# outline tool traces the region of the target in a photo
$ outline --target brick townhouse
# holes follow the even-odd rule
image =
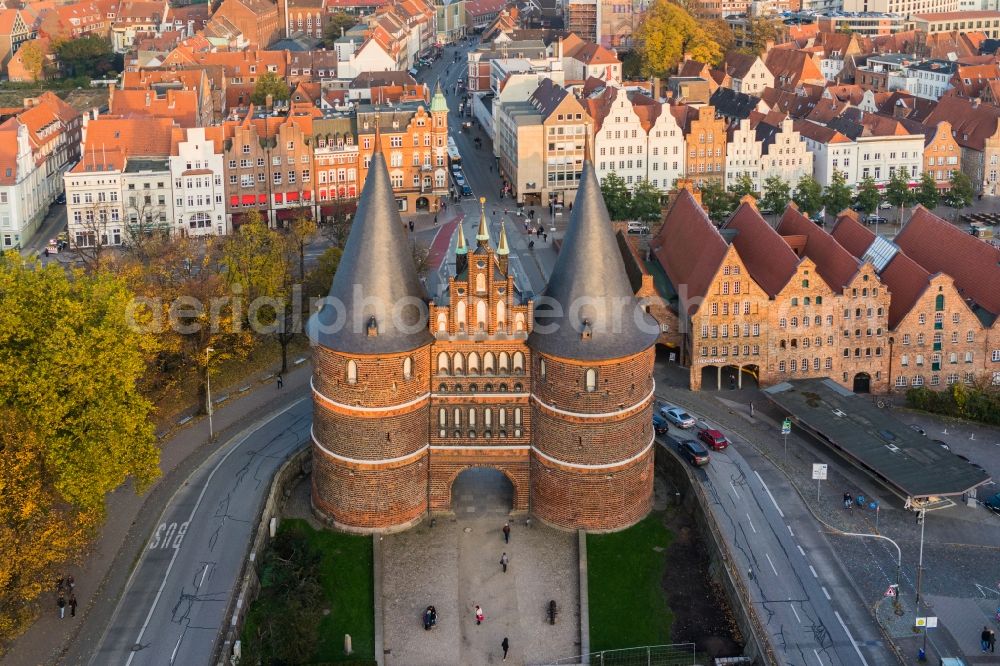
[[[322,310],[309,322],[315,357],[314,391],[315,415],[312,502],[320,516],[345,529],[363,532],[401,530],[433,513],[450,510],[452,483],[466,469],[486,466],[502,472],[514,487],[514,511],[530,511],[541,520],[564,528],[616,530],[635,523],[650,511],[652,498],[652,368],[656,326],[645,315],[616,317],[612,303],[638,308],[591,165],[587,161],[568,233],[545,295],[568,312],[571,303],[589,299],[578,320],[546,308],[541,313],[521,294],[509,271],[505,231],[494,249],[484,214],[473,247],[460,237],[455,258],[459,273],[449,280],[449,291],[427,311],[416,307],[403,312],[403,325],[378,307],[410,297],[419,301],[424,296],[405,243],[398,241],[400,223],[382,151],[377,152],[331,293],[345,301],[345,321],[333,306]],[[364,303],[357,303],[356,285],[368,285]],[[535,326],[535,320],[556,326],[543,334]]]

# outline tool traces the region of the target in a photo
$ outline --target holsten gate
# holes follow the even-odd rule
[[[524,298],[510,270],[507,237],[502,227],[494,249],[483,213],[474,244],[467,242],[459,226],[455,275],[437,302],[427,301],[396,207],[383,154],[376,150],[327,304],[309,322],[314,351],[312,504],[316,513],[343,530],[366,532],[405,529],[432,513],[450,511],[452,483],[462,471],[476,466],[502,471],[514,487],[513,507],[563,529],[621,530],[643,518],[651,508],[653,488],[653,364],[657,325],[633,295],[591,162],[586,161],[566,237],[550,281],[537,302]]]

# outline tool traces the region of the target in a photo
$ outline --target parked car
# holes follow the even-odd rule
[[[982,501],[983,505],[988,509],[999,515],[1000,515],[1000,492],[988,497]]]
[[[931,439],[932,442],[937,444],[942,448],[947,451],[951,450],[948,444],[947,445],[944,441],[937,439]]]
[[[62,242],[56,238],[52,238],[48,243],[45,249],[47,250],[47,254],[57,254],[61,251],[62,247]]]
[[[58,204],[65,204],[66,202],[66,197],[65,193],[60,193],[55,199],[55,203]]]
[[[681,408],[664,405],[660,409],[660,414],[671,423],[680,428],[687,429],[694,427],[696,423],[695,419]]]
[[[723,433],[715,429],[706,428],[698,431],[698,438],[707,445],[710,449],[718,451],[726,449],[730,443]]]
[[[888,222],[887,218],[886,218],[874,213],[872,213],[865,218],[865,223],[869,225],[880,224],[887,224]]]
[[[667,433],[668,431],[669,422],[664,417],[659,414],[654,412],[652,416],[652,421],[655,434],[660,435]]]
[[[650,231],[648,225],[643,222],[635,221],[631,221],[627,223],[627,234],[648,234]]]
[[[909,427],[921,435],[926,436],[926,433],[923,428],[916,424],[910,424],[910,426]]]
[[[684,440],[677,443],[677,447],[678,453],[694,466],[702,466],[710,463],[710,455],[707,449],[696,440]]]
[[[884,201],[879,204],[879,209],[882,210],[892,209],[894,207],[893,204],[892,204],[887,201]]]

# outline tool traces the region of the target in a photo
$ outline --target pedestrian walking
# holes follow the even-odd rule
[[[505,543],[509,543],[510,531],[509,521],[507,521],[502,529],[502,531],[505,539]]]
[[[74,589],[75,585],[75,581],[73,576],[69,574],[66,578],[66,583],[69,590],[71,591]]]
[[[283,388],[283,378],[281,373],[278,373],[276,379],[277,389],[279,389]]]
[[[57,592],[62,592],[64,588],[65,584],[65,577],[59,577],[56,582],[56,588]]]
[[[544,231],[542,235],[543,237],[543,242],[547,242],[547,233],[544,233]]]
[[[436,214],[434,217],[434,225],[436,226],[438,223],[438,217]]]
[[[499,562],[502,568],[502,572],[506,574],[508,566],[509,562],[509,559],[505,551],[501,557]]]
[[[985,653],[989,651],[989,647],[990,631],[988,627],[984,625],[981,635],[981,651]]]
[[[57,606],[59,610],[59,616],[62,620],[64,617],[66,603],[66,599],[64,593],[60,590],[57,601]]]
[[[481,625],[485,618],[483,611],[477,603],[475,606],[475,616],[477,625]]]
[[[844,508],[849,510],[852,506],[853,502],[853,498],[850,492],[845,492],[843,496]]]
[[[750,416],[753,417],[754,417],[754,406],[752,401],[750,401],[749,404]]]
[[[415,221],[411,220],[409,222],[409,230],[411,233],[413,232],[415,227],[414,222]]]
[[[501,643],[501,647],[503,651],[503,661],[506,661],[507,656],[509,648],[509,642],[508,637],[505,637]]]
[[[990,629],[989,634],[989,639],[988,643],[989,645],[989,649],[991,653],[995,653],[996,637],[994,630]]]
[[[69,597],[68,604],[70,609],[71,617],[75,617],[75,613],[78,603],[75,595],[71,592]]]

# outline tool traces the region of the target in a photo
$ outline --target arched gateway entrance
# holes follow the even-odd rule
[[[480,518],[486,516],[508,516],[514,507],[515,491],[514,486],[504,473],[496,469],[485,467],[470,467],[458,473],[451,485],[451,509],[457,518]]]
[[[853,381],[853,391],[856,393],[870,393],[871,376],[867,373],[862,373],[855,374]]]

